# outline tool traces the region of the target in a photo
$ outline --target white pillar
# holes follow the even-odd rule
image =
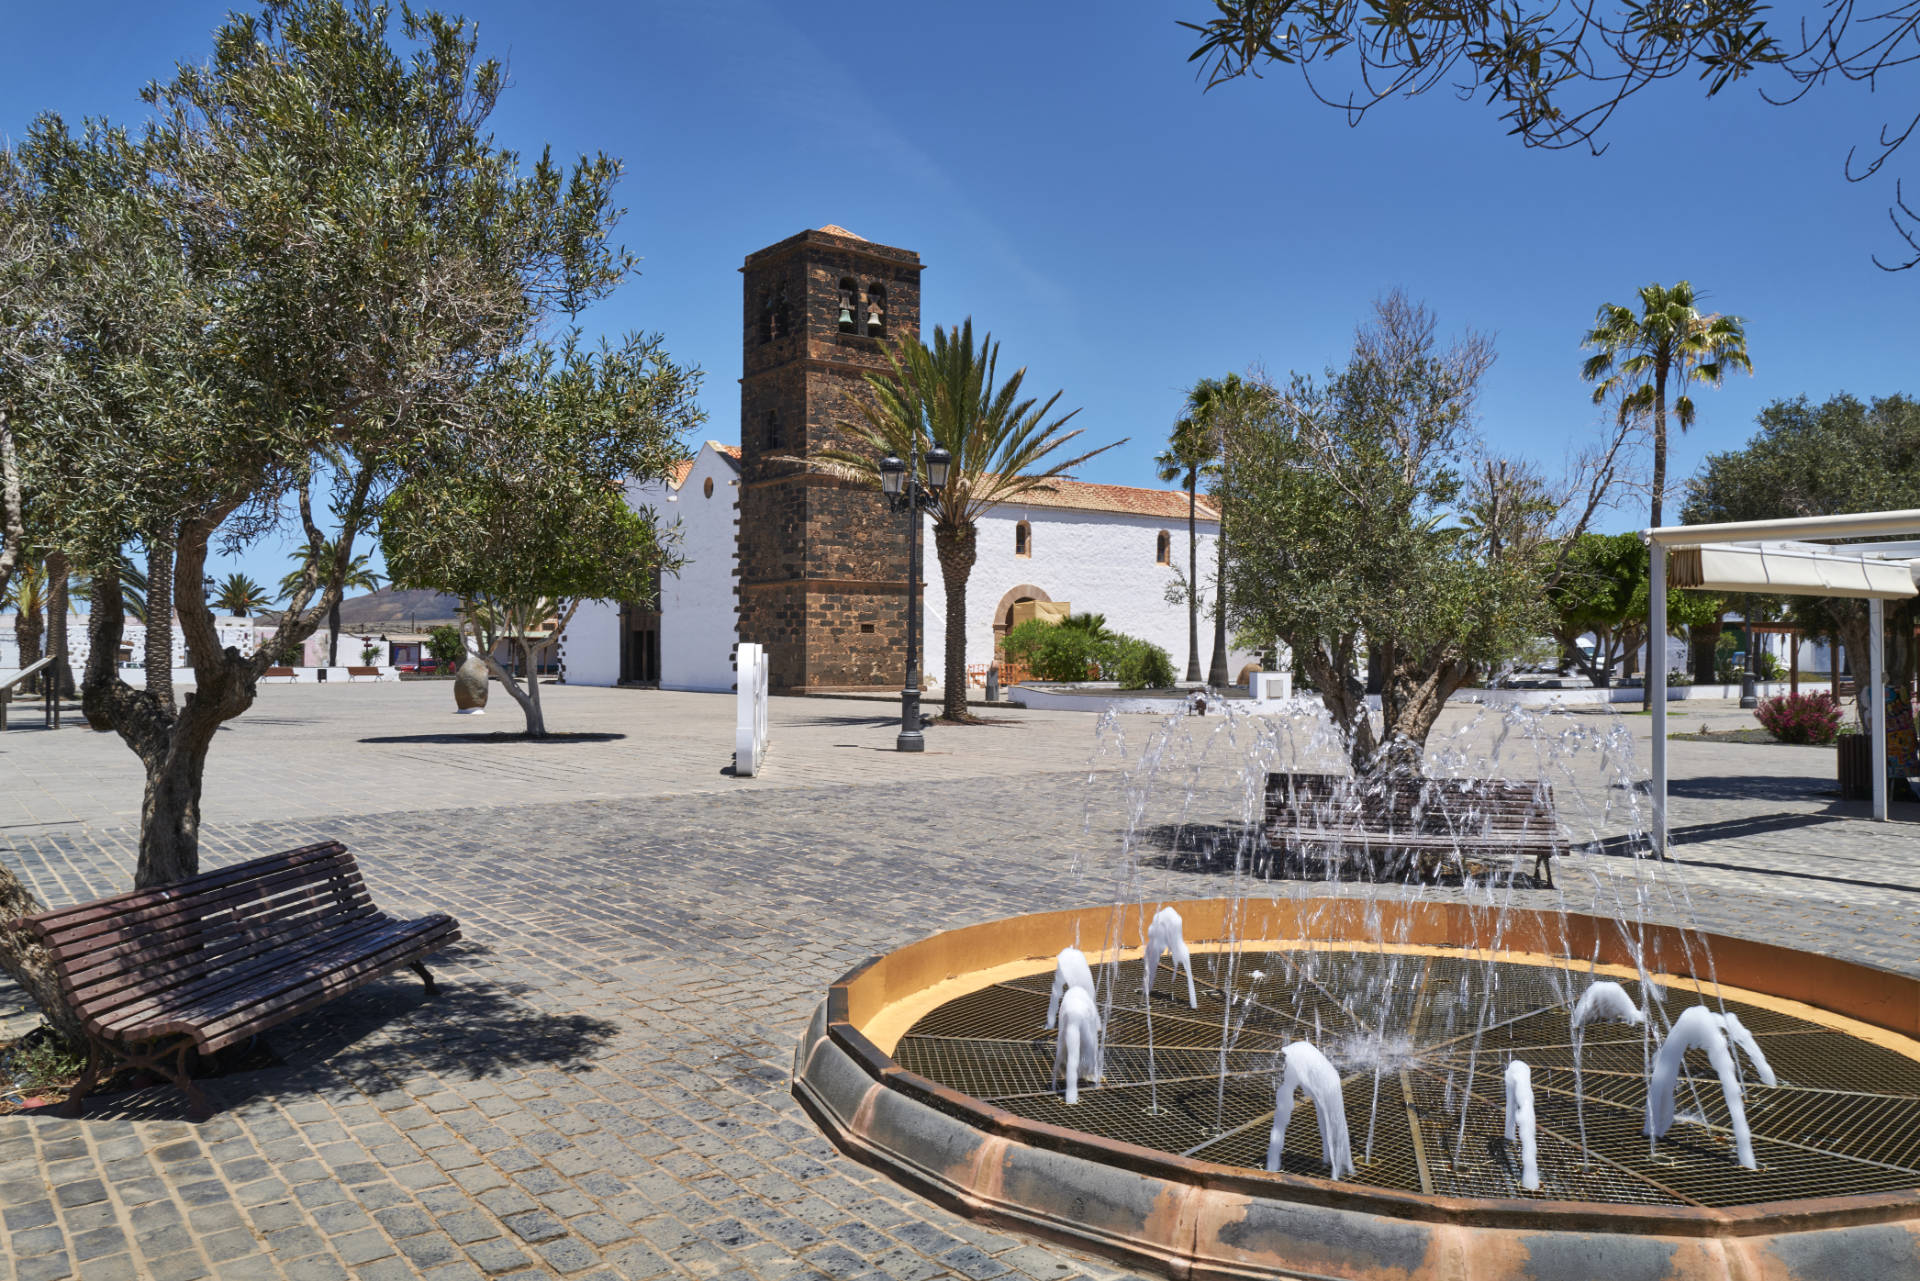
[[[1655,852],[1663,859],[1667,853],[1667,669],[1666,633],[1667,629],[1667,558],[1664,546],[1656,542],[1650,545],[1650,608],[1648,660],[1644,679],[1649,682],[1652,716],[1651,779],[1652,841]]]
[[[1887,767],[1887,731],[1884,664],[1884,600],[1875,596],[1869,603],[1871,697],[1869,707],[1872,723],[1872,780],[1873,812],[1876,820],[1887,821],[1889,817],[1889,805]]]

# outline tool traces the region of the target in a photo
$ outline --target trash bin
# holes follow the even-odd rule
[[[1836,741],[1838,781],[1842,799],[1871,799],[1873,786],[1871,736],[1863,733],[1841,734]]]

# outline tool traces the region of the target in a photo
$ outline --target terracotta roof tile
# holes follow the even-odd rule
[[[1104,512],[1184,520],[1188,511],[1188,498],[1185,490],[1162,490],[1057,479],[1050,491],[1031,491],[1000,506],[1011,508],[1030,507]],[[1210,521],[1217,519],[1216,511],[1205,495],[1201,495],[1196,506],[1199,519]]]

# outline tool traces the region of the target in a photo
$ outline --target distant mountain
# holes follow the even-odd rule
[[[379,590],[343,600],[340,609],[343,630],[368,630],[422,632],[442,624],[457,624],[458,598],[428,590]]]

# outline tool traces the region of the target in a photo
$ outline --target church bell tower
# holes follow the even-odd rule
[[[771,687],[791,693],[897,689],[904,683],[909,516],[892,512],[878,490],[809,470],[804,462],[825,450],[856,447],[841,426],[856,420],[872,395],[864,376],[886,369],[886,346],[920,338],[919,257],[912,251],[875,244],[835,225],[796,235],[747,256],[743,266],[743,375],[741,383],[738,638],[767,647]]]

